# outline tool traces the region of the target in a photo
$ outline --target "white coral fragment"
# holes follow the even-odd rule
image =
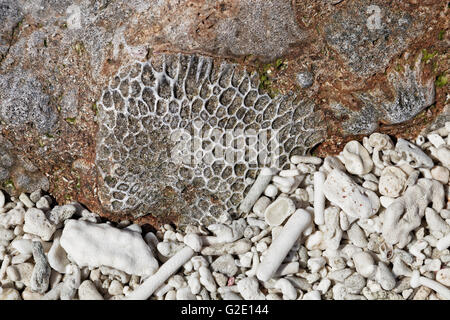
[[[369,173],[373,167],[373,162],[367,150],[357,141],[353,140],[353,141],[348,142],[345,146],[343,150],[343,157],[345,160],[345,166],[348,172],[354,174],[360,175]]]
[[[368,218],[377,213],[380,207],[379,197],[373,192],[362,187],[357,184],[346,174],[340,170],[336,169],[333,169],[328,176],[324,184],[324,194],[327,199],[341,208],[344,212],[350,216],[360,218]]]
[[[149,247],[138,233],[127,230],[115,228],[106,224],[94,224],[89,222],[73,220],[69,220],[66,224],[60,240],[61,245],[71,258],[81,267],[87,266],[91,267],[108,266],[135,275],[151,275],[157,270],[158,264]]]

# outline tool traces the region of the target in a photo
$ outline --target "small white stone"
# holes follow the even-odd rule
[[[380,204],[379,199],[375,192],[363,188],[354,182],[352,178],[351,178],[343,172],[337,169],[333,169],[328,175],[323,187],[325,196],[328,200],[340,207],[347,215],[362,218],[368,218],[378,212]]]
[[[258,252],[262,252],[266,251],[268,247],[266,243],[264,242],[259,242],[258,244],[257,242],[256,249]]]
[[[449,170],[446,168],[442,166],[436,166],[432,169],[431,170],[431,174],[432,178],[441,182],[446,185],[449,181]]]
[[[307,263],[308,267],[312,273],[318,272],[321,268],[325,266],[326,262],[326,261],[323,257],[319,257],[317,258],[313,258],[309,259]]]
[[[42,194],[41,189],[37,189],[37,190],[31,193],[29,197],[31,201],[35,203],[41,198]]]
[[[98,292],[97,288],[91,280],[84,280],[80,285],[78,289],[78,296],[80,300],[104,300],[102,295]]]
[[[348,172],[354,174],[361,175],[369,173],[373,167],[373,162],[367,150],[357,141],[353,140],[353,141],[348,142],[345,146],[343,150],[343,157],[345,160],[345,166]]]
[[[212,270],[225,274],[230,277],[234,276],[238,271],[238,269],[236,265],[233,257],[229,254],[218,257],[211,265]]]
[[[24,231],[38,236],[45,241],[49,241],[56,230],[56,225],[52,224],[47,218],[45,214],[42,210],[34,208],[29,208],[25,214],[25,218]]]
[[[191,293],[195,295],[199,293],[201,289],[201,286],[199,278],[197,277],[190,276],[188,279],[188,284],[191,290]]]
[[[374,275],[377,269],[377,266],[376,266],[372,257],[369,253],[361,251],[354,254],[353,254],[352,258],[355,264],[356,271],[361,275],[366,278],[368,278]]]
[[[190,261],[192,262],[194,269],[194,270],[198,271],[200,267],[207,267],[209,264],[205,257],[198,255],[199,256],[194,256]]]
[[[44,196],[40,198],[39,201],[36,202],[36,208],[43,210],[49,210],[51,206],[51,198],[47,196]]]
[[[25,286],[29,287],[31,285],[30,281],[33,273],[34,265],[31,263],[24,262],[26,263],[23,263],[8,267],[6,272],[9,278],[13,281],[19,281],[25,284]]]
[[[25,193],[21,193],[19,197],[19,199],[27,208],[31,208],[34,207],[34,204],[30,199]]]
[[[110,284],[108,289],[108,293],[111,295],[119,295],[123,293],[123,284],[116,280],[112,280]]]
[[[202,248],[203,244],[203,240],[202,239],[199,235],[192,233],[185,235],[184,238],[183,242],[190,247],[196,252],[200,252]]]
[[[319,291],[318,290],[314,290],[304,294],[302,300],[321,300],[321,295]]]
[[[448,287],[450,287],[450,268],[446,268],[439,270],[436,274],[436,281],[437,281],[444,285]]]
[[[0,240],[4,240],[9,241],[15,238],[15,236],[13,230],[8,229],[1,227],[0,228]]]
[[[273,184],[269,184],[265,189],[263,194],[270,198],[272,198],[276,196],[278,192],[278,188],[274,185]]]
[[[40,294],[36,292],[33,292],[30,288],[26,288],[22,293],[22,299],[25,300],[40,300],[43,298],[43,294]]]
[[[436,133],[432,133],[427,135],[428,140],[432,143],[434,147],[438,148],[441,146],[446,144],[445,141],[439,134]]]
[[[66,251],[64,250],[60,244],[60,238],[61,232],[59,229],[55,234],[55,235],[52,246],[49,251],[48,254],[47,259],[48,257],[48,262],[52,268],[60,273],[64,273],[66,272],[66,268],[70,263],[70,261],[68,260]]]
[[[413,293],[414,289],[407,289],[402,291],[402,296],[405,300],[409,298],[412,293]]]
[[[362,183],[362,187],[363,187],[370,190],[375,192],[378,191],[378,184],[372,181],[364,181],[363,185]]]
[[[4,194],[0,189],[0,208],[3,208],[5,204],[5,198]]]
[[[23,235],[24,231],[23,233],[23,227],[19,225],[17,225],[16,227],[15,225],[14,231],[14,235],[17,237]]]
[[[0,226],[2,226],[5,228],[9,228],[14,225],[21,225],[24,223],[25,211],[23,207],[21,206],[16,206],[16,207],[6,212],[7,213],[0,214]]]
[[[264,214],[265,216],[265,221],[268,225],[273,226],[278,226],[282,224],[287,218],[295,212],[295,204],[290,198],[284,197],[278,197],[274,202],[267,207]]]
[[[290,162],[293,164],[306,163],[317,165],[319,165],[322,163],[322,159],[318,157],[310,156],[303,156],[295,155],[290,158]]]
[[[275,288],[280,289],[282,292],[284,301],[285,300],[295,300],[297,297],[297,291],[290,281],[286,279],[283,278],[278,280],[275,284]]]
[[[398,197],[403,189],[406,182],[407,178],[406,174],[400,169],[396,167],[392,166],[388,166],[383,169],[381,176],[379,180],[379,191],[382,195],[394,198]]]
[[[388,267],[384,263],[380,261],[375,275],[375,278],[385,291],[386,290],[391,290],[395,287],[396,283],[395,277],[394,275]]]
[[[312,164],[300,163],[298,164],[297,165],[297,169],[298,169],[300,173],[305,174],[310,174],[316,171],[315,165]]]
[[[167,292],[165,296],[165,300],[176,300],[176,292],[175,290],[171,290]]]
[[[330,280],[327,278],[322,278],[322,279],[317,286],[316,289],[317,290],[322,292],[322,294],[325,294],[329,289],[331,285],[331,280]]]
[[[395,201],[395,198],[393,198],[385,196],[381,196],[380,199],[380,203],[382,207],[387,208]]]
[[[404,155],[404,159],[408,163],[414,168],[430,168],[433,166],[433,162],[431,158],[424,153],[420,148],[406,140],[399,138],[396,144],[395,149],[399,154]]]
[[[292,177],[300,175],[300,173],[298,169],[289,169],[287,170],[282,170],[279,172],[279,176],[282,177]]]
[[[227,285],[228,279],[229,278],[225,275],[221,273],[217,272],[212,272],[213,277],[215,280],[215,281],[219,287],[223,287]]]
[[[192,293],[189,287],[185,287],[177,290],[176,295],[176,300],[197,300],[196,296],[193,294]]]
[[[268,300],[283,300],[278,294],[274,293],[270,293],[266,295],[265,299]],[[228,299],[231,300],[235,300],[233,299]],[[224,300],[226,300],[225,297]]]
[[[216,292],[217,288],[217,286],[213,277],[209,269],[205,267],[200,267],[198,271],[199,271],[200,277],[200,283],[210,292]]]
[[[253,212],[259,217],[264,217],[264,213],[268,205],[269,206],[271,202],[271,201],[268,197],[264,196],[263,196],[258,199],[253,207]]]
[[[238,291],[245,300],[263,300],[266,298],[265,297],[259,289],[259,284],[258,280],[254,277],[246,277],[248,278],[241,279],[237,284]]]
[[[16,289],[12,288],[4,288],[2,292],[0,294],[0,300],[22,300],[20,294]]]
[[[319,230],[310,235],[306,240],[305,243],[306,248],[309,250],[321,249],[324,244],[324,239],[323,232]]]

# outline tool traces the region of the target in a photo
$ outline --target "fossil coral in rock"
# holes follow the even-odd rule
[[[271,164],[281,169],[291,155],[302,155],[323,139],[324,127],[314,109],[314,104],[291,95],[272,98],[258,90],[259,81],[256,74],[248,74],[245,70],[228,63],[216,64],[212,59],[200,56],[170,55],[160,55],[145,63],[137,62],[120,70],[105,90],[99,102],[99,125],[96,160],[101,180],[99,194],[103,207],[112,212],[132,212],[136,217],[150,213],[155,216],[179,214],[181,224],[195,221],[207,224],[223,219],[235,212],[261,167]],[[274,165],[273,160],[280,161]]]

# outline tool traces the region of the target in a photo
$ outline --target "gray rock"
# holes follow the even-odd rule
[[[232,18],[219,21],[217,28],[218,35],[216,45],[220,47],[219,52],[230,52],[235,55],[246,55],[251,54],[261,56],[264,60],[269,61],[289,52],[290,47],[297,45],[307,36],[306,32],[298,26],[290,1],[282,0],[268,0],[264,1],[242,0],[239,3],[239,12]],[[266,36],[270,33],[270,37]]]
[[[61,295],[61,292],[64,286],[64,284],[65,283],[61,282],[57,284],[51,289],[51,290],[46,293],[42,299],[43,300],[56,300],[60,299]]]
[[[417,59],[414,67],[405,66],[405,70],[401,73],[394,70],[388,74],[388,80],[392,87],[394,92],[394,99],[379,102],[384,115],[384,119],[390,123],[395,124],[401,123],[411,119],[424,109],[432,105],[435,101],[435,93],[434,78],[423,80],[422,72],[421,59]],[[372,100],[376,105],[377,102],[376,93],[371,92]]]
[[[301,88],[306,88],[310,87],[313,83],[314,79],[314,77],[312,73],[307,71],[302,71],[297,74],[297,81]]]
[[[80,277],[81,275],[80,270],[76,265],[72,264],[71,266],[72,272],[70,275],[66,276],[66,277],[60,290],[60,299],[63,300],[72,300],[74,297],[80,285],[81,278]]]
[[[29,162],[26,158],[17,155],[13,144],[2,136],[0,136],[0,180],[4,181],[8,179],[12,179],[4,187],[8,193],[15,193],[18,197],[21,192],[25,192],[30,193],[37,189],[48,190],[49,188],[49,182],[47,178],[39,172],[38,168]],[[0,118],[2,117],[0,108]]]
[[[286,279],[287,279],[291,282],[294,287],[307,292],[312,290],[312,284],[307,281],[306,279],[298,277],[291,276],[287,276]]]
[[[31,278],[31,290],[38,293],[43,294],[46,292],[49,286],[49,282],[51,273],[51,269],[46,258],[42,244],[38,241],[33,241],[32,244],[33,256],[35,264]]]
[[[349,117],[343,124],[343,129],[350,134],[368,134],[377,129],[379,120],[392,124],[397,124],[411,119],[423,110],[433,104],[435,100],[435,86],[432,78],[424,80],[424,69],[419,56],[412,67],[406,64],[404,72],[399,72],[395,70],[390,70],[386,77],[389,84],[389,94],[381,93],[378,89],[361,92],[356,92],[352,95],[360,101],[361,108],[357,111],[350,109],[338,102],[333,102],[331,106],[336,115]]]
[[[51,132],[56,122],[57,118],[56,114],[49,105],[49,97],[44,93],[40,84],[33,75],[22,70],[17,69],[12,72],[7,74],[0,74],[0,116],[3,121],[13,126],[19,126],[27,123],[32,122],[41,133]]]
[[[48,213],[47,217],[50,222],[56,225],[65,221],[73,216],[77,210],[75,206],[68,204],[70,205],[56,206]]]
[[[329,22],[325,27],[325,39],[334,49],[338,51],[352,71],[364,77],[375,73],[385,68],[388,64],[391,58],[406,48],[412,39],[408,36],[413,33],[419,34],[424,31],[421,30],[419,21],[408,12],[393,10],[381,1],[359,0],[361,1],[348,2],[346,6],[340,7],[334,11]]]
[[[19,4],[18,1],[10,0],[5,0],[0,3],[0,21],[2,21],[2,27],[0,30],[0,63],[8,52],[10,47],[10,39],[11,33],[17,25],[23,18],[23,13]]]
[[[42,193],[40,189],[37,190],[31,193],[29,197],[31,201],[34,201],[32,202],[37,203],[41,197],[42,195]]]

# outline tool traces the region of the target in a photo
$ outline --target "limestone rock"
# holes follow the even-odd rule
[[[331,1],[249,0],[193,1],[158,0],[76,1],[44,1],[2,0],[0,8],[0,181],[3,189],[15,196],[41,189],[50,192],[61,206],[75,199],[93,212],[118,220],[123,218],[156,224],[168,220],[182,224],[191,222],[214,223],[232,213],[264,163],[256,163],[249,168],[247,161],[235,161],[226,165],[210,162],[211,139],[202,144],[206,166],[184,164],[177,169],[168,159],[174,143],[168,134],[176,128],[200,132],[237,129],[269,130],[278,134],[281,145],[280,170],[288,156],[305,154],[324,140],[323,152],[329,152],[327,143],[345,138],[349,135],[372,132],[381,125],[388,131],[404,133],[420,128],[426,121],[415,121],[413,126],[403,124],[431,105],[434,111],[423,116],[430,121],[444,112],[446,87],[434,87],[435,78],[448,70],[448,62],[442,58],[447,49],[445,39],[441,40],[438,33],[446,27],[446,3],[437,1],[401,1],[389,4],[380,0]],[[135,73],[149,66],[155,78]],[[307,75],[298,81],[297,75],[307,70],[314,79]],[[38,208],[47,208],[46,203],[39,203]],[[187,91],[178,90],[181,83]],[[108,104],[108,91],[113,101]]]

